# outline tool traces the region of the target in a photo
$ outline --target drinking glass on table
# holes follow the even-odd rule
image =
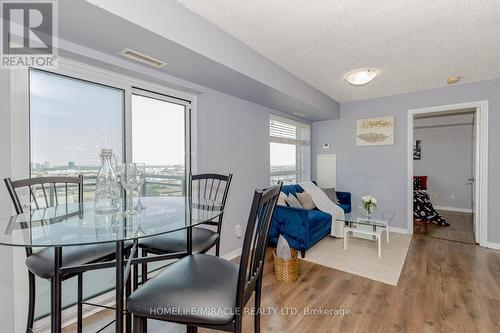
[[[136,163],[136,177],[138,193],[138,203],[136,207],[135,206],[135,210],[139,212],[145,209],[146,207],[142,205],[141,201],[141,197],[145,194],[145,189],[146,177],[145,164],[143,163]]]
[[[132,203],[134,189],[135,190],[137,187],[137,174],[138,172],[136,163],[123,163],[120,167],[120,182],[125,191],[126,197],[127,197],[125,201],[126,205],[126,210],[122,213],[127,216],[129,215],[133,215],[138,212],[132,208],[132,205],[128,205],[129,199]]]

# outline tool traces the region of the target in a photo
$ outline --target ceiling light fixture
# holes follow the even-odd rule
[[[447,84],[451,85],[454,84],[458,83],[461,79],[461,77],[459,76],[452,76],[447,78]]]
[[[359,69],[351,71],[346,74],[344,78],[349,84],[356,86],[361,86],[367,84],[371,81],[379,74],[378,70],[374,69],[365,68],[363,69]]]

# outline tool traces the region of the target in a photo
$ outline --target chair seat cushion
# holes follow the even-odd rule
[[[144,238],[140,242],[140,247],[148,250],[154,253],[166,253],[185,252],[187,248],[187,237],[186,230],[156,236]],[[220,235],[214,231],[207,229],[208,228],[194,227],[192,233],[192,249],[193,253],[204,253],[214,246]]]
[[[70,246],[62,248],[62,266],[74,266],[97,262],[113,255],[116,251],[116,243],[106,243],[101,244],[78,246]],[[54,248],[46,248],[33,254],[26,258],[25,264],[31,272],[40,278],[49,279],[53,277],[54,272]]]
[[[234,317],[239,266],[235,263],[218,257],[204,254],[195,254],[183,258],[168,267],[162,272],[148,281],[131,295],[128,300],[127,307],[132,314],[149,318],[182,323],[211,324],[221,325],[231,322]]]

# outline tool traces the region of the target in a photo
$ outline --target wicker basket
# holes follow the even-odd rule
[[[287,260],[279,257],[278,258],[275,252],[273,252],[274,260],[275,275],[276,279],[280,282],[289,283],[293,283],[297,281],[298,277],[298,255],[297,250],[293,249],[289,249],[291,250],[291,259]]]

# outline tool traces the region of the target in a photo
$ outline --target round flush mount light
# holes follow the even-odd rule
[[[452,76],[447,78],[447,84],[451,85],[454,84],[458,83],[461,79],[461,77],[459,76]]]
[[[351,71],[346,74],[344,78],[349,84],[356,86],[360,86],[365,85],[372,81],[379,73],[378,70],[374,69],[365,68],[363,69],[359,69]]]

